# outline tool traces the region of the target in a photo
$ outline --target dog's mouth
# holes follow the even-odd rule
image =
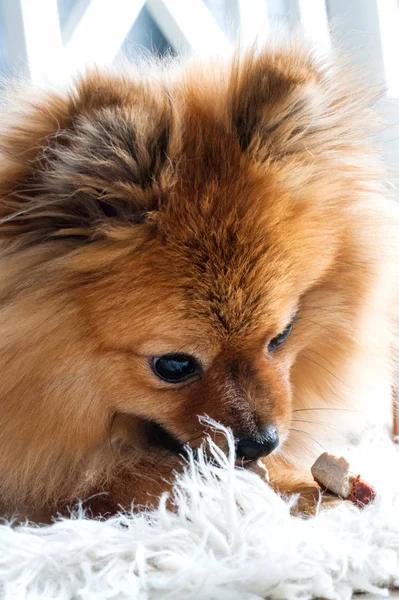
[[[161,449],[176,455],[184,454],[184,445],[180,440],[164,427],[154,421],[146,420],[143,425],[144,435],[148,444],[148,446],[154,449]]]
[[[256,460],[252,459],[237,459],[235,462],[235,466],[238,467],[244,468],[256,462]]]
[[[143,430],[146,441],[149,447],[155,450],[163,450],[178,456],[186,455],[186,445],[167,429],[155,421],[149,420],[145,420],[143,424]],[[253,459],[237,459],[235,462],[235,466],[241,468],[247,468],[256,461]]]

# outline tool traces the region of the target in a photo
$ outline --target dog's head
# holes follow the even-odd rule
[[[271,453],[288,438],[292,414],[292,395],[304,391],[313,368],[300,359],[305,350],[331,349],[343,333],[341,309],[367,286],[368,274],[354,275],[350,267],[359,257],[356,208],[371,179],[358,161],[362,151],[355,128],[364,116],[345,88],[301,52],[275,52],[238,58],[227,66],[188,66],[182,75],[162,79],[94,72],[79,80],[72,92],[24,99],[24,107],[10,111],[10,124],[2,134],[1,195],[2,279],[1,314],[5,324],[1,344],[2,369],[9,368],[0,389],[3,428],[1,447],[17,477],[39,497],[91,491],[99,485],[97,475],[112,482],[119,456],[133,480],[130,498],[141,498],[150,474],[158,481],[156,466],[166,456],[179,455],[185,442],[198,447],[207,429],[197,418],[204,414],[232,429],[237,441],[237,458],[243,462]]]

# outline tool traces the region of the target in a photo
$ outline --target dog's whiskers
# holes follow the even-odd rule
[[[316,424],[333,430],[342,435],[342,431],[335,427],[327,423],[321,421],[317,421],[309,419],[298,419],[294,418],[292,422],[307,423]]]
[[[315,438],[312,435],[305,431],[291,426],[289,429],[298,433],[300,433],[307,436],[314,442],[317,444],[325,451],[325,449],[321,443]]]
[[[345,382],[338,378],[333,372],[328,369],[322,364],[309,357],[304,354],[300,357],[314,364],[322,369],[330,375],[335,379],[341,384],[349,389],[350,389],[350,386]]]
[[[293,453],[297,455],[302,453],[303,449],[307,452],[317,457],[317,453],[306,445],[302,440],[289,438],[284,443],[281,449],[278,454],[286,460],[292,460],[293,457],[290,458],[284,450],[287,449]]]

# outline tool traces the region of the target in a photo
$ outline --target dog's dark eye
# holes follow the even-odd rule
[[[182,382],[200,373],[201,371],[201,366],[195,358],[187,354],[175,353],[171,353],[156,357],[151,358],[151,367],[156,376],[169,383],[177,383]]]
[[[280,346],[281,346],[286,339],[287,339],[291,332],[293,327],[293,324],[294,320],[293,319],[288,325],[282,332],[270,340],[270,341],[268,345],[268,352],[272,353],[273,352]]]

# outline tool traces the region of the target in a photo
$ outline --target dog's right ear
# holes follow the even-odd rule
[[[18,235],[18,246],[31,245],[51,239],[65,238],[88,241],[97,238],[108,221],[129,220],[133,223],[142,221],[146,212],[154,210],[157,204],[157,186],[169,147],[171,124],[171,109],[161,86],[122,76],[96,72],[83,76],[68,93],[42,93],[34,97],[31,90],[11,94],[2,117],[0,136],[0,237],[14,238]]]
[[[242,55],[237,54],[232,64],[227,97],[232,132],[236,137],[242,152],[260,161],[283,159],[289,155],[314,155],[335,152],[357,143],[359,131],[368,131],[370,118],[368,108],[378,97],[372,87],[359,86],[357,73],[338,65],[331,65],[316,58],[309,49],[296,46],[257,52],[251,51]]]

